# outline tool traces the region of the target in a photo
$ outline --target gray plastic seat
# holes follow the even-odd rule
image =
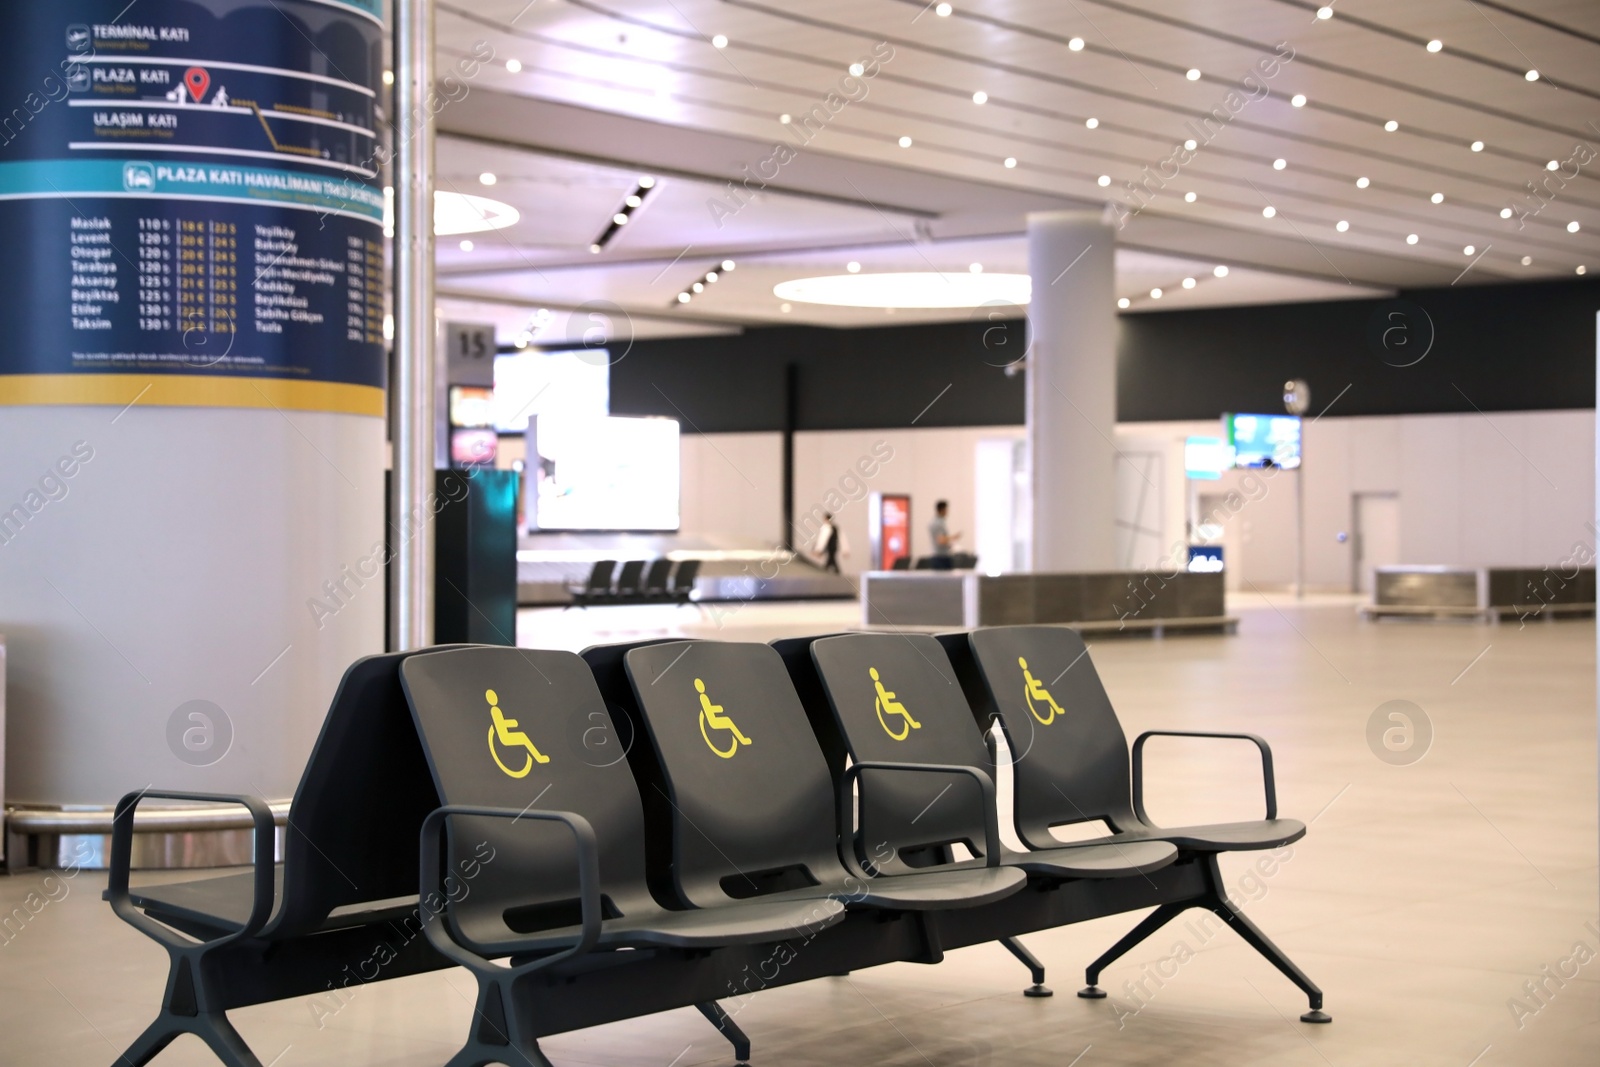
[[[842,800],[779,656],[768,646],[756,643],[689,641],[651,644],[626,651],[623,660],[643,726],[660,769],[654,785],[672,824],[671,891],[682,904],[715,908],[733,900],[839,900],[854,908],[914,911],[971,907],[999,900],[1022,887],[1025,878],[996,864],[962,871],[912,872],[876,876],[852,863],[840,847],[840,823],[850,818],[847,782]],[[925,777],[945,773],[938,769],[908,769],[879,776]]]

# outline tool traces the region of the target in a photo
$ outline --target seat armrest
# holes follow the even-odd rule
[[[140,790],[127,794],[119,800],[114,813],[110,867],[106,896],[114,913],[123,920],[169,948],[193,948],[193,941],[180,936],[140,911],[131,900],[129,886],[135,811],[142,800],[151,798],[206,803],[228,803],[244,806],[251,815],[254,838],[252,906],[244,925],[236,932],[205,942],[207,946],[216,946],[254,936],[266,925],[273,912],[275,892],[276,825],[271,809],[263,799],[245,795]]]
[[[1002,848],[999,839],[996,793],[992,778],[981,769],[973,766],[900,762],[866,761],[854,763],[847,768],[839,783],[839,819],[841,846],[841,856],[852,874],[863,879],[871,878],[858,864],[849,843],[854,835],[854,806],[851,786],[863,771],[895,771],[920,773],[963,774],[976,780],[981,790],[985,831],[985,866],[998,867]]]
[[[426,937],[435,949],[451,960],[476,971],[485,966],[486,960],[457,943],[448,933],[444,923],[433,920],[444,918],[449,907],[441,845],[444,822],[449,816],[476,816],[508,819],[514,822],[523,819],[562,823],[571,831],[577,846],[581,927],[578,941],[570,948],[512,969],[518,974],[534,972],[589,951],[597,943],[603,928],[598,848],[593,828],[584,817],[574,812],[454,805],[445,805],[431,812],[423,822],[420,835],[419,911]],[[436,913],[427,904],[430,896],[442,903]]]
[[[1149,738],[1158,736],[1246,740],[1256,745],[1262,757],[1263,778],[1266,806],[1266,820],[1277,819],[1274,770],[1271,750],[1267,741],[1258,735],[1241,733],[1171,730],[1150,730],[1138,735],[1132,746],[1132,771],[1131,778],[1133,807],[1136,817],[1147,825],[1154,825],[1146,814],[1143,799],[1143,775],[1142,758],[1144,745]]]

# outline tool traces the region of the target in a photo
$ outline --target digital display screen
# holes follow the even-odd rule
[[[1187,569],[1188,573],[1215,573],[1224,571],[1223,548],[1219,545],[1189,545],[1188,550]]]
[[[525,469],[529,498],[534,501],[530,530],[578,530],[675,531],[679,529],[680,479],[679,423],[673,419],[655,418],[590,417],[542,413],[531,421],[529,431],[530,447]]]
[[[1184,454],[1186,476],[1191,479],[1202,480],[1219,480],[1224,472],[1234,467],[1234,454],[1226,441],[1218,437],[1190,436],[1186,438]]]
[[[1300,466],[1302,421],[1299,417],[1286,415],[1231,414],[1224,417],[1228,441],[1235,455],[1235,466],[1242,468],[1276,467],[1290,469]]]
[[[879,569],[892,570],[897,560],[910,557],[910,496],[885,494],[881,499],[881,558],[878,562]]]
[[[492,429],[480,428],[452,429],[450,444],[452,466],[460,467],[493,465],[496,459],[498,444],[498,436]]]
[[[494,367],[493,426],[501,433],[522,433],[527,431],[530,419],[544,415],[604,417],[609,414],[610,353],[604,349],[585,349],[581,351],[551,352],[530,349],[522,352],[497,356]]]
[[[451,427],[468,428],[490,428],[493,424],[493,389],[484,387],[452,386],[449,391],[449,419]]]

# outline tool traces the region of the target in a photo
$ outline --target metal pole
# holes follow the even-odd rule
[[[390,646],[394,651],[418,648],[433,644],[434,525],[429,501],[434,481],[434,370],[435,350],[433,205],[434,131],[426,102],[433,80],[434,6],[431,0],[394,0],[394,110],[396,115],[394,267],[395,389],[390,537],[395,551],[391,574]]]
[[[1296,598],[1304,598],[1306,590],[1305,567],[1304,502],[1303,484],[1304,470],[1304,446],[1302,441],[1302,456],[1300,465],[1295,471],[1296,499]]]

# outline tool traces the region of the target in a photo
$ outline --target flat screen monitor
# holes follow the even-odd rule
[[[1255,468],[1276,467],[1290,469],[1300,466],[1302,421],[1299,417],[1287,415],[1229,414],[1224,417],[1228,443],[1233,449],[1236,467]]]
[[[679,423],[675,420],[662,418],[594,417],[540,414],[529,423],[531,446],[525,475],[534,504],[529,529],[569,531],[676,531],[679,527],[680,481]]]
[[[1188,550],[1187,567],[1188,573],[1215,573],[1224,571],[1223,547],[1219,545],[1189,545]]]
[[[525,433],[531,418],[547,414],[570,416],[606,416],[609,412],[609,383],[610,353],[604,349],[552,352],[529,349],[521,352],[497,356],[494,367],[493,426],[502,434]]]
[[[490,428],[494,422],[493,402],[494,392],[492,388],[468,386],[451,386],[449,392],[449,419],[451,427],[464,428]]]
[[[1184,458],[1187,478],[1199,480],[1219,480],[1223,472],[1234,467],[1234,455],[1226,441],[1219,437],[1189,436],[1185,440]]]
[[[486,428],[456,428],[451,431],[450,448],[452,466],[461,467],[491,466],[495,463],[498,446],[498,437],[494,430]]]

